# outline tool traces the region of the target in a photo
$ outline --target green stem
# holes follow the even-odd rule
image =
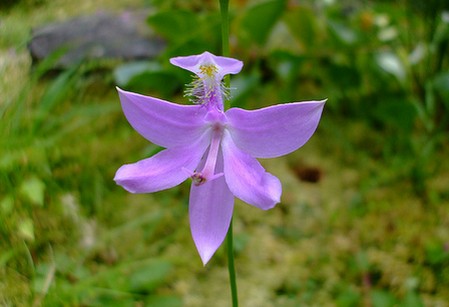
[[[222,55],[226,57],[229,57],[230,53],[229,46],[229,0],[219,0],[220,4],[221,20],[222,48]],[[226,88],[230,88],[230,77],[231,76],[227,75],[224,78],[224,84]],[[224,104],[224,108],[225,110],[229,108],[230,107],[230,103],[229,99],[225,99]]]
[[[221,22],[222,40],[222,55],[226,57],[230,55],[229,52],[229,8],[228,10],[229,4],[229,0],[220,0],[220,6],[221,16],[222,24]]]
[[[230,283],[232,298],[232,306],[234,307],[238,307],[238,298],[237,289],[236,278],[234,262],[233,238],[233,222],[231,218],[231,221],[227,235],[227,243],[228,265],[228,269],[229,273]]]
[[[233,307],[238,307],[238,299],[235,268],[234,263],[233,234],[233,223],[232,218],[230,224],[226,238],[227,244],[228,268]],[[221,20],[222,48],[222,55],[228,58],[230,54],[229,45],[229,0],[219,0],[220,4]],[[228,74],[224,78],[224,84],[226,88],[230,88],[230,78]],[[224,104],[224,109],[226,110],[230,107],[230,103],[229,99],[225,99]]]
[[[236,276],[234,262],[233,235],[233,223],[231,218],[231,220],[226,239],[227,243],[228,269],[229,275],[232,300],[232,307],[238,307],[238,298],[237,291]],[[228,58],[230,54],[229,45],[229,0],[219,0],[220,4],[221,20],[222,48],[222,55]],[[228,88],[230,88],[230,78],[228,74],[224,78],[224,85]],[[224,109],[226,110],[230,107],[230,103],[229,99],[225,99],[224,104]]]

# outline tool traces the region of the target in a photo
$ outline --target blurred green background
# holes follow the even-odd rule
[[[440,0],[360,1],[353,0],[269,1],[231,0],[231,55],[245,62],[242,73],[232,78],[232,105],[252,109],[277,103],[328,98],[319,128],[308,144],[285,158],[261,161],[268,170],[280,178],[283,184],[282,203],[266,213],[236,200],[235,218],[236,264],[241,306],[449,306],[449,69],[449,2]],[[170,56],[197,54],[207,50],[219,55],[220,39],[218,1],[182,0],[20,0],[1,1],[0,13],[0,306],[230,306],[225,252],[222,247],[204,269],[191,239],[188,221],[189,181],[173,189],[148,195],[131,195],[113,182],[114,173],[122,164],[137,161],[160,150],[132,130],[122,113],[114,85],[181,103],[188,103],[181,91],[191,76],[168,63]],[[147,25],[168,43],[166,49],[153,60],[133,62],[115,61],[87,61],[55,73],[52,69],[56,56],[33,66],[26,47],[33,27],[101,11],[122,12],[126,10],[149,9]]]

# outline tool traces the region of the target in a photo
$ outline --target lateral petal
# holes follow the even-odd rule
[[[256,158],[269,158],[278,157],[289,153],[299,148],[305,144],[314,133],[318,125],[325,102],[325,100],[321,101],[313,101],[290,103],[276,105],[256,110],[249,111],[238,108],[231,108],[225,113],[228,120],[228,128],[236,145],[241,149]]]
[[[226,236],[232,216],[234,203],[234,197],[226,184],[224,177],[222,176],[198,186],[192,184],[190,195],[189,214],[191,231],[194,242],[204,265],[206,265],[223,241]],[[222,172],[223,166],[222,157],[218,158],[216,172]]]
[[[180,105],[159,99],[130,92],[117,88],[121,102],[123,111],[128,121],[135,130],[148,140],[160,146],[168,148],[178,146],[182,146],[190,144],[200,137],[206,128],[204,126],[204,117],[206,113],[206,109],[198,105]]]
[[[282,187],[278,178],[265,171],[261,164],[257,160],[241,150],[235,145],[229,133],[226,130],[222,142],[222,148],[224,160],[224,171],[226,183],[231,191],[235,196],[251,205],[258,207],[264,210],[272,208],[279,202],[282,192]]]
[[[128,191],[132,193],[150,193],[170,188],[180,184],[187,179],[191,175],[198,165],[207,147],[207,133],[200,140],[189,146],[169,148],[162,151],[152,157],[138,161],[138,162],[124,165],[118,169],[114,177],[114,181]]]

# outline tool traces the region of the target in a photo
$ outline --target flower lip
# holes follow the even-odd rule
[[[215,78],[216,73],[217,75],[218,70],[217,66],[214,64],[203,64],[199,66],[199,70],[203,78]]]
[[[181,68],[188,70],[194,73],[201,78],[207,77],[211,77],[212,73],[215,76],[216,80],[221,80],[225,75],[230,74],[236,74],[240,72],[243,66],[243,62],[235,59],[221,56],[216,56],[213,54],[206,51],[199,55],[185,56],[175,57],[170,59],[170,63]]]
[[[212,109],[205,115],[204,120],[207,122],[214,124],[225,126],[227,119],[225,114],[219,110],[215,109]]]

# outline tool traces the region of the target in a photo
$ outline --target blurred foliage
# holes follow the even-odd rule
[[[19,4],[23,5],[32,6],[41,5],[45,3],[47,1],[45,0],[2,0],[0,3],[0,9],[8,9],[16,5],[20,5]]]
[[[437,0],[363,1],[231,0],[231,54],[245,63],[242,73],[232,78],[233,105],[248,108],[257,108],[278,102],[329,98],[320,128],[310,145],[286,158],[287,164],[296,168],[304,164],[318,165],[318,183],[308,184],[290,179],[295,170],[273,171],[284,182],[283,204],[268,214],[254,211],[250,208],[236,212],[236,239],[237,267],[241,266],[242,294],[250,306],[334,305],[339,306],[446,306],[448,299],[449,280],[447,167],[443,162],[448,153],[449,107],[449,3]],[[0,84],[6,88],[15,85],[17,95],[6,95],[0,103],[0,305],[11,306],[184,306],[228,304],[228,297],[223,292],[224,256],[220,249],[206,270],[202,268],[190,238],[187,220],[188,184],[149,196],[132,196],[116,187],[112,180],[115,171],[122,164],[154,154],[160,148],[145,141],[129,127],[121,112],[114,85],[183,103],[182,88],[190,79],[190,74],[168,64],[169,57],[210,51],[218,54],[220,49],[218,1],[148,0],[142,1],[153,8],[146,22],[168,42],[168,47],[157,59],[119,64],[111,72],[100,63],[83,63],[56,74],[51,69],[59,53],[33,68],[28,78]],[[51,10],[46,1],[23,0],[3,3],[24,27],[22,10],[31,15],[30,7]],[[24,53],[24,30],[0,36],[1,53],[6,56],[12,47],[18,53]],[[273,167],[283,170],[283,160]],[[21,40],[21,46],[7,46]],[[227,299],[220,304],[219,295]]]

